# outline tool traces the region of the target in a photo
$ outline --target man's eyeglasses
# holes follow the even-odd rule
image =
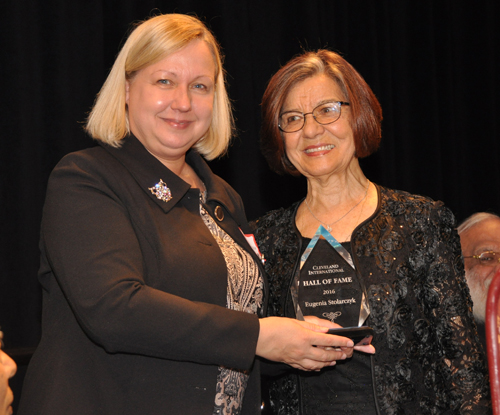
[[[339,102],[331,102],[322,104],[313,109],[313,111],[309,113],[304,113],[296,111],[290,111],[280,114],[278,122],[278,126],[281,131],[288,133],[299,131],[305,126],[305,116],[311,114],[317,123],[324,125],[331,124],[339,119],[341,114],[341,108],[343,105],[347,106],[351,105],[347,102],[337,101]]]
[[[468,256],[464,256],[464,258],[470,258],[475,259],[479,261],[480,265],[485,266],[491,267],[496,266],[499,262],[500,264],[500,253],[495,252],[491,251],[487,251],[478,255]]]

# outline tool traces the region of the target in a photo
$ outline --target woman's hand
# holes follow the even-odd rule
[[[339,328],[343,326],[337,324],[325,319],[321,319],[315,316],[304,316],[305,321],[315,324],[319,326],[330,328]],[[366,346],[354,346],[353,348],[343,347],[341,349],[348,357],[352,357],[353,349],[361,352],[370,354],[374,354],[376,350],[373,345],[368,345]]]
[[[347,355],[343,348],[349,349],[352,356],[353,341],[344,337],[326,334],[327,330],[333,326],[319,325],[310,322],[287,318],[275,317],[260,318],[260,329],[256,352],[257,355],[269,360],[286,363],[297,369],[318,371],[327,366],[335,365],[336,361],[346,359]]]
[[[340,328],[343,327],[339,325],[326,319],[322,319],[318,317],[314,316],[304,316],[305,321],[319,326],[329,328],[327,329],[334,328]]]
[[[374,346],[370,344],[371,345],[361,346],[356,346],[355,345],[354,350],[369,354],[375,354],[376,350]]]

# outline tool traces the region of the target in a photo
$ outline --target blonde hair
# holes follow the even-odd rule
[[[96,100],[87,120],[86,131],[95,139],[115,147],[119,147],[123,138],[130,134],[130,130],[126,102],[126,81],[131,80],[138,71],[163,59],[167,56],[181,49],[194,40],[203,40],[208,46],[213,56],[216,69],[215,78],[215,92],[212,121],[208,131],[193,147],[207,159],[211,160],[224,154],[227,150],[233,129],[233,120],[230,103],[225,86],[224,74],[220,49],[215,37],[201,21],[194,17],[180,14],[167,14],[153,17],[140,23],[131,33],[118,55],[106,80],[97,96]]]

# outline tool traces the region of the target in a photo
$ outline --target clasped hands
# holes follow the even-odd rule
[[[354,350],[371,354],[375,353],[375,349],[372,345],[364,346],[355,346],[352,340],[345,337],[327,334],[328,329],[341,327],[329,321],[312,316],[307,316],[304,321],[289,318],[271,317],[260,319],[260,329],[256,352],[257,355],[270,360],[285,363],[295,368],[307,371],[318,371],[325,367],[335,365],[337,360],[342,360],[352,357]]]

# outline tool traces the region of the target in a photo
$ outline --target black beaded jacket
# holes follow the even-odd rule
[[[372,360],[376,403],[381,414],[490,414],[489,385],[483,349],[479,341],[472,313],[472,304],[465,279],[459,239],[455,229],[455,217],[443,204],[424,197],[377,186],[379,199],[378,206],[373,216],[358,226],[352,234],[351,243],[354,262],[366,287],[371,312],[367,324],[375,329],[374,345],[377,351]],[[266,260],[265,267],[269,277],[270,295],[268,315],[281,316],[294,316],[290,292],[290,284],[299,260],[301,237],[295,226],[295,215],[300,202],[296,202],[290,208],[271,211],[253,224],[258,245]],[[296,372],[291,371],[271,382],[269,393],[274,413],[281,415],[300,414],[300,382]]]

